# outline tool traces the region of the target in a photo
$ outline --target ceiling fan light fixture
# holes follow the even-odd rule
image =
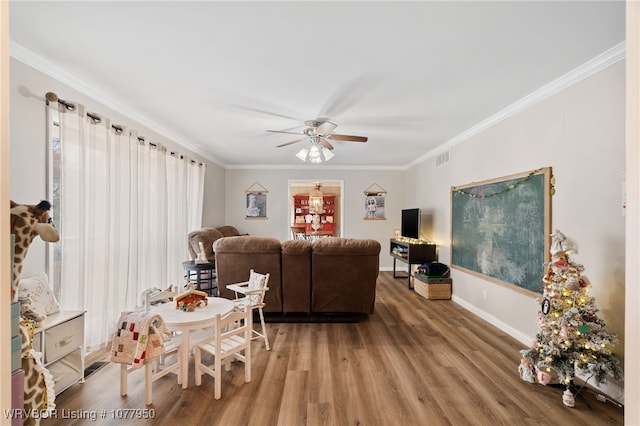
[[[309,153],[308,157],[310,162],[315,164],[323,162],[322,161],[321,152],[320,148],[316,145],[312,145],[309,149]]]
[[[306,148],[301,149],[296,155],[299,159],[306,162],[308,156],[309,150],[309,149],[305,147]]]
[[[330,150],[324,147],[314,144],[313,143],[310,147],[306,147],[301,149],[296,155],[300,160],[304,161],[308,161],[315,164],[318,164],[329,160],[335,156]]]
[[[300,150],[296,155],[301,161],[317,164],[328,161],[336,155],[332,151],[334,147],[329,140],[335,140],[341,142],[367,142],[368,137],[332,133],[338,125],[327,118],[320,118],[312,120],[308,120],[303,123],[307,126],[302,132],[286,130],[267,130],[267,132],[301,135],[305,137],[299,138],[276,146],[283,147],[306,140],[312,144]]]
[[[322,151],[324,155],[324,160],[327,161],[328,161],[335,156],[332,151],[324,147],[323,146]]]

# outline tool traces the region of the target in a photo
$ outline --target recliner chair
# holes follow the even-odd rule
[[[240,236],[239,232],[236,227],[229,225],[217,227],[206,227],[193,231],[188,234],[188,248],[191,259],[196,259],[200,250],[199,243],[203,244],[205,251],[205,255],[208,260],[213,261],[215,257],[215,254],[213,248],[213,243],[220,238],[225,237]]]

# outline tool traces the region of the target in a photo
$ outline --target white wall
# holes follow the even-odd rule
[[[417,198],[419,207],[434,212],[434,238],[440,245],[440,261],[450,264],[450,187],[551,166],[556,180],[556,193],[552,198],[552,229],[558,229],[576,240],[581,250],[573,259],[585,265],[585,273],[591,280],[593,287],[589,294],[595,297],[602,318],[606,321],[608,330],[616,333],[622,342],[614,351],[622,359],[624,353],[625,249],[625,219],[622,213],[622,175],[625,165],[625,63],[620,61],[451,148],[451,165],[435,168],[434,158],[412,168],[406,175],[407,196]],[[457,270],[452,270],[454,299],[466,307],[488,319],[515,337],[528,344],[537,331],[536,318],[538,302],[533,298],[511,289]],[[483,291],[488,295],[484,301]]]
[[[222,224],[225,220],[225,178],[226,180],[225,170],[221,167],[213,165],[208,167],[205,176],[205,181],[202,226],[216,226],[214,224]]]
[[[224,170],[219,166],[195,154],[118,112],[111,109],[92,98],[11,57],[10,64],[10,191],[10,198],[18,203],[33,204],[48,198],[46,176],[47,168],[46,121],[44,96],[46,92],[53,92],[63,99],[84,104],[88,110],[110,118],[113,122],[137,130],[140,135],[152,141],[158,142],[172,149],[207,163],[205,198],[205,205],[208,218],[223,217],[224,211],[219,204],[223,200],[224,184]],[[45,244],[38,237],[32,244],[25,260],[23,274],[28,275],[45,269]]]
[[[225,202],[225,219],[227,224],[236,226],[240,231],[259,236],[270,236],[283,240],[290,239],[289,180],[309,180],[313,181],[334,180],[342,180],[344,194],[342,232],[343,237],[360,238],[370,238],[378,240],[382,246],[380,260],[381,268],[388,269],[392,266],[392,259],[389,255],[389,241],[395,228],[400,228],[400,211],[403,207],[404,199],[404,171],[374,170],[342,170],[330,169],[330,164],[322,168],[301,168],[285,170],[261,169],[230,169],[226,171]],[[257,181],[267,189],[267,219],[245,219],[245,190]],[[365,216],[365,204],[364,191],[375,183],[387,191],[385,202],[386,220],[362,220]],[[206,225],[215,226],[222,223],[209,223]]]

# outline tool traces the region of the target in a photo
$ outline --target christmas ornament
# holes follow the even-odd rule
[[[521,377],[525,381],[532,383],[536,383],[536,374],[535,367],[530,364],[526,360],[522,359],[518,369]]]
[[[575,405],[575,400],[574,396],[570,390],[571,389],[566,389],[563,394],[563,397],[562,397],[564,405],[568,406],[569,407],[574,407]]]
[[[545,298],[542,303],[541,310],[541,311],[544,315],[548,315],[550,311],[550,308],[551,304],[549,299],[547,298]]]
[[[565,325],[563,325],[559,332],[560,337],[564,338],[563,339],[568,337],[569,334],[568,327],[565,323]]]
[[[566,269],[568,266],[568,264],[565,259],[562,258],[557,260],[553,263],[553,266],[561,270]]]
[[[574,279],[568,279],[566,283],[566,287],[570,290],[574,291],[579,289],[580,287],[580,282]]]
[[[544,371],[538,371],[537,374],[537,382],[545,386],[551,382],[551,380],[552,376],[548,373]]]
[[[581,288],[587,288],[591,287],[590,281],[589,280],[586,276],[582,276],[579,282]]]

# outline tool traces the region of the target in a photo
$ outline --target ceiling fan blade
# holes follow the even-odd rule
[[[330,150],[333,150],[334,148],[329,142],[328,140],[323,137],[320,137],[318,141],[319,144],[324,147]]]
[[[363,142],[367,142],[368,138],[366,137],[360,136],[346,135],[336,134],[332,134],[325,137],[328,139],[340,141],[344,141]]]
[[[297,132],[286,131],[272,130],[266,130],[267,132],[274,133],[294,134],[297,135],[302,135],[305,133]]]
[[[370,75],[359,75],[359,76],[351,78],[343,82],[340,86],[330,97],[320,111],[320,115],[332,117],[341,116],[348,110],[364,98],[376,84],[377,78]]]
[[[306,140],[306,138],[302,138],[278,145],[275,147],[282,147],[286,146],[302,141]]]
[[[377,126],[381,127],[388,126],[416,126],[428,124],[428,120],[424,116],[412,115],[392,115],[390,116],[376,116],[354,117],[352,116],[341,120],[341,125],[362,126]]]
[[[318,134],[325,135],[331,134],[335,129],[338,125],[330,121],[327,120],[323,122],[316,129]]]
[[[256,108],[245,106],[240,105],[230,104],[230,106],[240,109],[256,112],[262,114],[288,119],[296,121],[300,121],[300,119],[295,117],[288,116],[283,114],[276,113]]]

